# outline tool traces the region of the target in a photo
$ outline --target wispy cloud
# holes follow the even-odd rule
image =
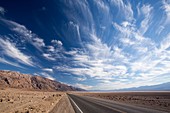
[[[101,10],[102,8],[102,11],[108,14],[109,14],[109,10],[110,10],[108,6],[106,5],[104,1],[100,0],[96,1],[94,0],[94,1]]]
[[[45,48],[46,51],[41,55],[48,60],[54,61],[58,59],[64,58],[65,49],[63,47],[63,43],[59,40],[51,40],[51,45],[45,46],[46,50]]]
[[[7,40],[1,39],[0,40],[0,46],[2,50],[1,54],[5,54],[5,55],[10,57],[14,59],[23,64],[31,66],[34,66],[34,64],[31,58],[31,56],[29,56],[23,53],[16,47],[14,43],[11,43],[9,40],[5,39]]]
[[[170,2],[168,0],[164,0],[162,1],[163,3],[163,8],[166,14],[166,23],[168,23],[169,25],[170,21]]]
[[[53,73],[53,69],[49,68],[44,68],[41,70],[48,72]]]
[[[0,14],[4,15],[6,11],[5,10],[4,8],[0,6]]]
[[[84,44],[83,49],[74,49],[66,53],[71,55],[71,63],[64,66],[56,66],[55,69],[61,71],[75,75],[79,76],[85,76],[93,78],[94,80],[98,80],[107,81],[108,87],[106,83],[108,89],[112,88],[111,86],[117,87],[118,85],[122,84],[122,88],[125,87],[140,86],[140,83],[155,84],[154,82],[147,83],[149,78],[153,80],[160,75],[164,75],[169,73],[169,71],[164,71],[162,74],[159,70],[168,69],[170,68],[166,65],[169,63],[168,54],[169,56],[169,35],[165,36],[163,40],[160,40],[160,43],[157,42],[152,38],[148,36],[145,36],[145,34],[151,27],[153,19],[154,8],[149,4],[138,4],[138,16],[139,20],[136,20],[133,13],[132,6],[129,1],[125,3],[121,0],[119,1],[115,0],[112,0],[113,5],[117,5],[117,6],[125,18],[122,22],[112,22],[113,27],[115,31],[115,34],[109,37],[117,37],[113,40],[117,43],[108,44],[101,36],[97,34],[99,30],[94,28],[89,32],[88,30],[80,31],[87,35],[88,35],[90,42],[82,43]],[[99,7],[104,7],[105,4],[98,2]],[[131,85],[127,86],[128,82],[133,82]],[[140,78],[141,82],[137,82]],[[103,87],[104,83],[100,86]],[[162,62],[166,62],[163,65]],[[113,85],[108,85],[112,83]],[[113,81],[116,80],[117,82]]]
[[[76,78],[76,80],[80,81],[84,81],[88,79],[84,77],[79,77],[81,78]]]
[[[55,50],[55,47],[53,46],[47,46],[47,51],[52,52],[56,51]]]
[[[129,1],[128,0],[126,4],[123,0],[111,0],[112,5],[116,5],[117,6],[119,10],[121,15],[122,15],[123,18],[124,16],[127,21],[132,21],[134,19],[133,14],[134,16],[133,12],[132,7]]]
[[[0,19],[0,20],[6,24],[9,28],[10,29],[15,32],[19,35],[20,35],[21,40],[23,40],[23,39],[30,43],[31,44],[40,51],[42,51],[42,47],[46,46],[45,45],[44,40],[36,35],[37,34],[32,33],[32,31],[27,29],[25,26],[10,20],[5,19],[1,18]]]
[[[44,40],[40,38],[36,37],[32,39],[33,43],[34,46],[38,48],[40,47],[44,47],[45,45]]]
[[[169,51],[167,50],[170,46],[170,32],[162,41],[160,45],[160,50],[163,51]]]
[[[81,46],[82,40],[80,34],[80,29],[79,25],[71,21],[68,23],[74,28],[72,29],[76,31],[76,36],[78,37],[78,41],[80,44]]]
[[[170,66],[170,40],[169,27],[168,27],[170,19],[169,1],[165,0],[161,1],[163,3],[154,5],[150,2],[132,2],[128,0],[111,0],[107,1],[97,0],[90,1],[82,0],[71,0],[67,1],[60,1],[65,5],[66,3],[66,8],[63,8],[62,13],[68,21],[61,26],[60,39],[54,37],[52,41],[47,39],[44,40],[31,31],[26,28],[27,27],[13,21],[0,18],[0,21],[3,21],[11,31],[17,34],[17,37],[23,37],[19,39],[23,39],[38,49],[42,57],[54,68],[41,68],[41,75],[54,79],[47,73],[58,72],[62,74],[72,75],[77,84],[74,85],[87,89],[110,89],[130,87],[139,86],[143,84],[150,85],[168,81],[170,80],[167,76],[169,75]],[[16,45],[7,39],[6,40],[0,39],[0,47],[2,48],[6,47],[8,49],[3,49],[3,54],[11,58],[15,56],[8,53],[16,54],[13,50],[22,54],[14,58],[20,63],[23,62],[29,65],[33,62],[30,55],[29,57],[21,51]],[[88,85],[88,78],[93,82],[94,82],[97,87]],[[0,59],[1,62],[8,63],[5,59]],[[158,15],[159,14],[166,17],[161,17],[157,19]],[[12,45],[12,50],[8,47]],[[166,22],[162,21],[166,18]],[[82,82],[86,84],[80,84]],[[160,8],[154,7],[159,6]],[[45,43],[46,40],[49,41]]]
[[[43,53],[43,57],[44,57],[49,60],[55,61],[56,60],[52,55],[47,53]]]
[[[52,40],[51,43],[56,45],[57,46],[62,46],[63,45],[61,41],[59,40]]]
[[[57,52],[61,52],[65,50],[61,50],[64,48],[62,48],[63,44],[60,40],[51,40],[51,45],[46,45],[44,41],[45,40],[41,38],[30,30],[27,29],[26,26],[20,24],[13,21],[1,18],[0,19],[0,20],[6,24],[9,28],[10,29],[18,34],[22,42],[23,42],[27,41],[26,42],[31,44],[40,51],[41,51],[42,55],[45,59],[54,61],[58,58],[62,56],[62,54],[56,54]]]
[[[88,85],[87,85],[76,83],[77,84],[73,84],[73,86],[77,87],[88,90],[92,88],[92,86]]]
[[[141,23],[141,25],[139,29],[140,33],[143,34],[147,31],[151,23],[152,17],[152,9],[154,8],[149,5],[143,5],[140,10],[141,10],[141,14],[143,14],[144,18]]]
[[[40,74],[41,76],[45,76],[43,77],[53,80],[55,80],[55,78],[49,74],[45,72],[40,72],[42,73],[37,73]]]
[[[117,60],[121,60],[125,62],[127,62],[124,60],[127,60],[123,54],[123,53],[120,52],[120,49],[116,48],[112,49],[112,48],[107,46],[107,45],[102,43],[100,39],[94,34],[91,34],[92,43],[89,43],[85,45],[86,49],[86,51],[81,50],[72,50],[72,52],[68,52],[72,55],[73,55],[72,62],[69,67],[60,68],[56,66],[56,68],[55,69],[66,72],[71,73],[75,75],[82,76],[87,75],[85,76],[95,77],[99,79],[105,79],[112,78],[112,76],[116,76],[121,75],[126,73],[127,69],[125,66],[118,64],[113,65],[113,62]],[[76,67],[74,68],[72,67],[76,65]],[[75,54],[72,54],[73,53]]]
[[[0,56],[0,62],[6,64],[11,65],[16,67],[23,68],[22,66],[21,66],[17,63],[10,61],[9,61],[4,58],[1,58]]]
[[[40,75],[51,80],[56,80],[54,77],[49,74],[45,72],[40,72],[38,73],[34,73],[34,75]]]

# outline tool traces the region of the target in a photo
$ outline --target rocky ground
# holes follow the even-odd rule
[[[114,93],[80,93],[79,95],[95,97],[105,99],[114,100],[112,101],[117,101],[129,104],[132,104],[145,107],[152,108],[156,109],[170,112],[170,92],[116,92]]]
[[[65,94],[61,92],[52,92],[34,91],[25,91],[18,89],[6,88],[8,89],[0,88],[0,113],[46,113],[50,111],[57,103]]]

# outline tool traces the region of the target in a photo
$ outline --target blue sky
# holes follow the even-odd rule
[[[105,90],[125,88],[148,85],[160,84],[161,83],[170,82],[170,0],[89,0],[31,0],[27,1],[13,0],[4,0],[0,2],[0,70],[11,70],[34,75],[39,75],[71,85],[90,90],[97,90],[101,89]]]

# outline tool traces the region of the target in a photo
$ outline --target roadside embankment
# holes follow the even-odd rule
[[[67,95],[68,94],[65,94],[54,107],[50,112],[51,113],[75,113],[73,108],[71,104]]]

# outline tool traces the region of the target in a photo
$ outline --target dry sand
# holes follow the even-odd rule
[[[112,101],[117,101],[129,104],[137,105],[139,106],[151,108],[161,110],[170,112],[170,92],[115,92],[113,93],[79,93],[79,95],[94,97],[105,99],[114,100]]]
[[[25,91],[18,89],[12,89],[10,88],[6,89],[0,88],[0,113],[46,113],[50,111],[57,103],[65,94],[66,93],[58,92],[52,92],[34,91]]]

